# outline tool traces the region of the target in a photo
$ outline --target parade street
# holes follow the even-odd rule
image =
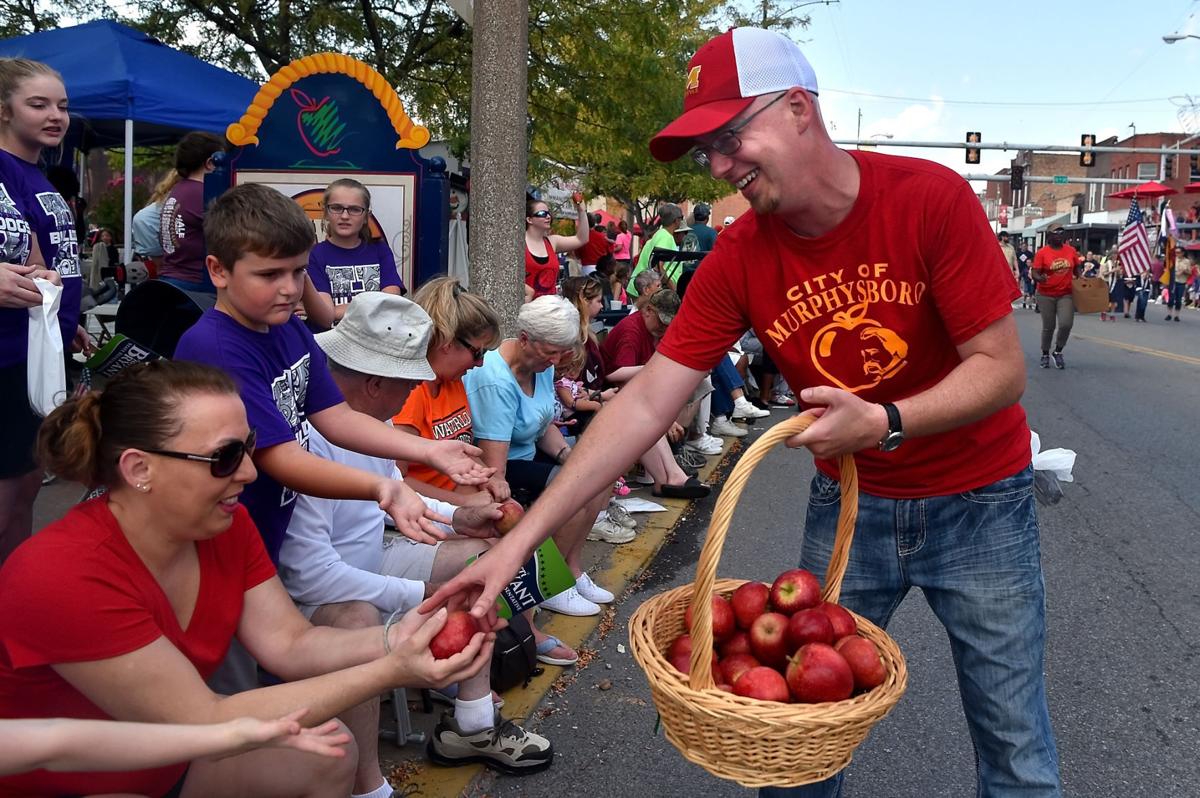
[[[1200,561],[1200,488],[1195,479],[1200,416],[1200,313],[1185,311],[1181,323],[1164,323],[1160,306],[1150,305],[1147,324],[1103,323],[1094,315],[1077,317],[1063,371],[1037,368],[1040,320],[1033,311],[1015,309],[1030,374],[1023,404],[1044,445],[1077,450],[1076,479],[1057,506],[1040,508],[1043,560],[1048,601],[1048,688],[1066,795],[1099,798],[1145,796],[1189,798],[1200,794],[1200,707],[1195,688],[1200,681],[1200,592],[1194,564]],[[556,768],[520,780],[484,776],[467,794],[530,798],[583,794],[595,798],[646,796],[747,796],[754,792],[715,778],[684,760],[655,728],[656,716],[644,676],[629,653],[627,622],[632,611],[653,594],[691,581],[715,496],[697,504],[658,556],[644,585],[621,599],[615,628],[595,645],[599,655],[561,695],[548,694],[535,727],[553,740],[558,753]],[[910,674],[908,693],[857,752],[844,788],[846,798],[893,796],[929,798],[974,795],[974,761],[945,635],[919,594],[910,594],[889,628],[907,657]],[[717,576],[769,580],[796,561],[812,462],[806,452],[775,451],[762,463],[742,498]],[[782,420],[786,411],[776,410],[768,421]]]

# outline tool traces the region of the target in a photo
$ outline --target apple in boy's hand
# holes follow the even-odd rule
[[[577,191],[572,193],[572,198],[573,202],[577,205],[583,204],[584,197],[581,191]]]
[[[435,659],[445,659],[461,652],[467,647],[475,633],[479,631],[476,620],[467,611],[457,610],[449,613],[443,627],[433,638],[430,643],[430,650]]]
[[[510,498],[499,504],[499,508],[501,512],[501,517],[495,522],[495,526],[500,535],[504,535],[511,531],[518,523],[522,518],[524,514],[524,508],[520,503]]]

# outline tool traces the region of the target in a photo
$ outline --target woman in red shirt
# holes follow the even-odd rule
[[[490,661],[491,643],[478,633],[462,654],[435,661],[427,646],[445,618],[410,614],[392,626],[353,630],[311,626],[296,609],[276,576],[260,536],[237,497],[257,475],[250,457],[255,442],[234,382],[222,372],[201,364],[160,360],[127,368],[103,389],[66,402],[46,419],[38,440],[43,462],[63,478],[108,489],[19,546],[0,573],[0,718],[56,717],[170,723],[216,723],[244,716],[276,718],[306,706],[305,722],[320,724],[385,690],[402,685],[443,685],[471,676]],[[258,796],[346,796],[352,787],[357,751],[351,744],[346,758],[334,760],[298,751],[273,749],[146,770],[75,774],[40,770],[0,779],[0,795],[50,795],[107,793],[225,795],[233,792]],[[214,693],[204,684],[222,660],[235,634],[262,666],[285,683],[225,697]]]
[[[1054,225],[1047,232],[1045,245],[1036,252],[1030,271],[1030,276],[1037,285],[1037,307],[1042,319],[1041,354],[1040,368],[1049,368],[1051,356],[1050,347],[1052,336],[1055,340],[1055,348],[1052,354],[1055,366],[1059,369],[1066,368],[1062,352],[1071,330],[1075,312],[1072,294],[1072,280],[1079,272],[1083,259],[1073,247],[1065,242],[1065,229],[1060,225]]]
[[[546,203],[533,197],[527,197],[527,210],[525,234],[525,293],[527,302],[539,296],[556,294],[559,271],[556,253],[577,250],[587,243],[590,229],[588,217],[581,195],[577,193],[574,197],[577,213],[575,236],[569,237],[549,234],[553,216]]]

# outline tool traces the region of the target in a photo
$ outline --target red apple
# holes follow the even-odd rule
[[[737,654],[751,654],[748,633],[739,630],[734,632],[730,637],[719,645],[719,653],[722,658],[728,657]]]
[[[818,642],[831,645],[835,638],[832,624],[826,614],[818,606],[796,612],[789,620],[787,636],[790,649],[794,652],[807,643]]]
[[[684,633],[677,638],[668,649],[667,658],[673,661],[678,655],[689,656],[692,648],[692,642],[689,634]]]
[[[721,674],[727,683],[735,684],[740,676],[747,670],[762,665],[757,659],[749,654],[733,654],[720,662]]]
[[[786,704],[789,700],[789,694],[787,682],[779,672],[769,667],[759,666],[744,672],[733,686],[736,695],[762,700],[782,702]]]
[[[844,657],[852,673],[856,690],[868,690],[882,684],[888,674],[874,642],[856,635],[842,638],[835,646],[835,650]]]
[[[433,638],[430,643],[430,650],[436,660],[448,658],[462,651],[467,647],[475,633],[479,631],[476,621],[467,611],[453,611],[448,614],[444,626]]]
[[[502,514],[500,519],[495,522],[495,526],[500,535],[503,536],[513,529],[522,518],[524,514],[524,508],[520,503],[510,498],[501,503],[499,507]]]
[[[735,630],[734,615],[728,601],[722,597],[714,594],[711,600],[711,615],[713,640],[714,644],[719,643],[729,638]],[[690,604],[685,613],[685,624],[690,633],[692,629],[692,608]]]
[[[822,602],[818,607],[829,619],[833,627],[834,639],[839,640],[844,637],[857,634],[857,623],[849,611],[837,604],[829,602]]]
[[[780,667],[786,662],[789,653],[786,634],[788,622],[788,617],[778,613],[767,612],[760,616],[754,622],[749,633],[751,651],[764,665]]]
[[[821,590],[819,580],[810,572],[803,569],[793,569],[778,575],[770,590],[770,604],[775,611],[786,615],[790,615],[800,610],[816,606],[821,602]]]
[[[690,673],[690,661],[691,655],[690,648],[688,652],[678,653],[668,659],[673,667],[681,673],[686,675]],[[720,679],[719,664],[715,651],[713,652],[711,670],[715,681]]]
[[[801,647],[790,660],[786,672],[786,681],[795,701],[802,703],[818,703],[840,701],[850,697],[854,689],[854,677],[846,660],[831,646],[821,643],[810,643]]]
[[[754,620],[766,611],[770,593],[770,588],[761,582],[747,582],[736,589],[732,595],[730,600],[737,625],[742,630],[749,630]]]

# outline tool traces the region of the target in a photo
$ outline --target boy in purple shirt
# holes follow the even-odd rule
[[[204,221],[208,271],[217,291],[217,302],[180,340],[175,356],[222,367],[237,380],[250,424],[258,433],[258,448],[254,455],[259,477],[241,495],[275,562],[291,516],[297,491],[320,498],[374,500],[392,517],[399,531],[418,542],[431,543],[446,537],[432,522],[440,520],[405,484],[319,458],[307,451],[307,423],[311,423],[334,445],[372,456],[425,463],[449,474],[461,484],[481,484],[494,471],[479,464],[479,449],[456,440],[432,441],[405,433],[348,407],[330,376],[324,354],[293,311],[304,291],[307,259],[315,237],[311,223],[297,204],[277,191],[258,184],[243,184],[225,193],[210,207]]]

